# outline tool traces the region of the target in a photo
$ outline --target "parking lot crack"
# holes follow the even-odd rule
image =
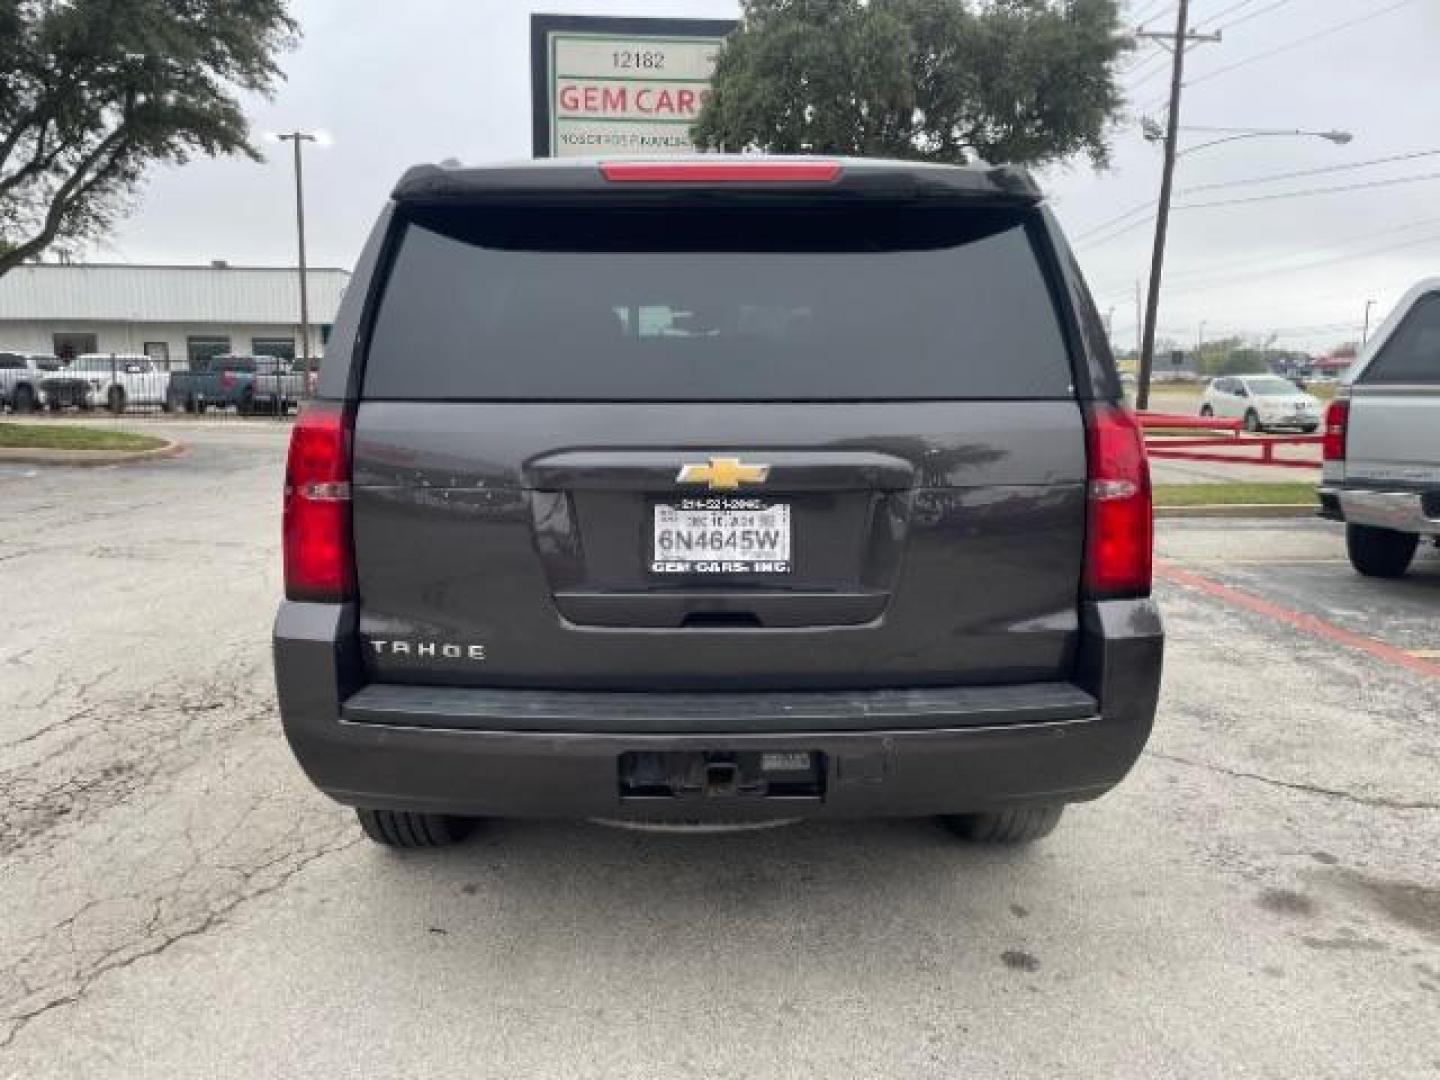
[[[1411,801],[1359,794],[1354,792],[1295,781],[1288,781],[1249,771],[1233,769],[1212,763],[1196,760],[1147,748],[1145,755],[1169,762],[1202,769],[1237,779],[1249,780],[1276,787],[1324,797],[1343,800],[1359,805],[1381,809],[1405,811],[1429,811],[1440,810],[1440,802],[1420,801]]]
[[[242,905],[280,891],[295,877],[318,860],[343,851],[364,841],[362,837],[352,836],[338,842],[326,845],[297,860],[281,874],[264,884],[238,893],[200,915],[193,924],[177,928],[139,947],[117,949],[103,957],[89,970],[80,975],[73,987],[27,1010],[0,1018],[0,1023],[8,1027],[0,1037],[0,1051],[8,1048],[29,1024],[40,1017],[83,1001],[99,980],[112,973],[126,969],[140,961],[158,956],[180,942],[200,937],[222,924]],[[251,882],[284,859],[269,859],[246,874]],[[161,905],[157,902],[145,929],[152,930],[159,924]]]

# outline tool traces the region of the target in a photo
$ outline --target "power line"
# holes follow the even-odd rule
[[[1159,3],[1151,3],[1143,11],[1132,13],[1131,18],[1137,23],[1143,23],[1149,20],[1156,18],[1169,7],[1169,0],[1159,0]]]
[[[1178,211],[1216,208],[1298,198],[1401,185],[1440,179],[1440,172],[1384,180],[1303,190],[1197,203],[1184,203],[1172,205],[1172,210]],[[1150,222],[1150,216],[1139,218],[1104,235],[1091,238],[1074,241],[1078,249],[1090,249],[1107,244]]]
[[[1413,0],[1399,0],[1383,8],[1289,41],[1273,48],[1210,71],[1190,80],[1186,85],[1193,86],[1210,80],[1237,69],[1294,49],[1360,24],[1379,18],[1415,1]]]
[[[1226,25],[1221,29],[1228,31],[1271,12],[1294,1],[1292,0],[1278,0],[1266,7],[1254,12],[1245,15]]]
[[[1153,214],[1147,214],[1106,235],[1090,239],[1075,242],[1077,249],[1086,250],[1105,245],[1137,229],[1150,224],[1153,220]]]
[[[1197,24],[1197,28],[1216,22],[1230,14],[1261,1],[1259,0],[1239,0],[1219,12],[1200,20]]]
[[[1192,194],[1204,191],[1266,184],[1288,179],[1330,174],[1440,155],[1440,149],[1426,149],[1336,165],[1202,184],[1176,190],[1176,194]],[[1149,200],[1101,222],[1081,230],[1071,238],[1072,243],[1086,246],[1107,241],[1092,241],[1092,237],[1097,237],[1138,214],[1154,208],[1156,204],[1154,200]],[[1133,223],[1127,229],[1116,232],[1117,236],[1133,227]],[[1184,208],[1177,205],[1175,209]]]
[[[1153,78],[1158,73],[1167,70],[1169,66],[1169,58],[1160,53],[1145,58],[1128,72],[1124,73],[1128,79],[1130,73],[1138,71],[1142,68],[1149,67],[1149,71],[1130,83],[1129,89],[1134,89]]]
[[[1197,203],[1179,203],[1171,208],[1176,211],[1215,208],[1387,187],[1440,179],[1440,171],[1410,176],[1348,184]],[[1150,222],[1149,216],[1127,221],[1136,214],[1152,208],[1155,204],[1148,202],[1080,234],[1073,242],[1078,249],[1090,249],[1107,244]],[[1277,177],[1229,182],[1225,185],[1205,185],[1210,187],[1269,182]],[[1440,154],[1439,150],[1425,153]]]
[[[1106,221],[1083,230],[1071,240],[1075,243],[1081,243],[1085,241],[1091,236],[1104,232],[1111,226],[1125,220],[1142,211],[1152,209],[1155,205],[1155,200],[1149,200]]]
[[[1264,273],[1285,271],[1295,266],[1295,255],[1277,260],[1258,260],[1253,258],[1218,262],[1181,272],[1173,276],[1185,281],[1197,279],[1201,282],[1217,278],[1231,279],[1235,271],[1245,272],[1252,271]],[[1412,233],[1420,229],[1440,224],[1440,217],[1408,221],[1396,227],[1372,231],[1360,236],[1353,236],[1326,243],[1323,249],[1332,251],[1359,245],[1362,250],[1379,238],[1400,233]],[[1308,261],[1309,256],[1301,256],[1302,263]]]
[[[1227,288],[1238,282],[1260,279],[1268,279],[1304,272],[1325,266],[1351,263],[1426,244],[1440,243],[1440,232],[1361,252],[1312,260],[1282,269],[1268,269],[1225,276],[1225,280],[1206,283],[1183,284],[1167,290],[1172,294],[1186,294]]]
[[[1159,58],[1161,62],[1144,75],[1131,82],[1127,89],[1133,92],[1160,75],[1165,74],[1169,71],[1170,63],[1168,58],[1163,56]]]
[[[1344,185],[1300,190],[1198,203],[1178,204],[1173,208],[1179,210],[1206,209],[1297,198],[1360,190],[1367,190],[1440,179],[1440,171],[1425,174]]]
[[[1202,184],[1178,190],[1176,194],[1189,194],[1202,191],[1241,186],[1263,184],[1277,181],[1346,171],[1440,155],[1440,148],[1399,154],[1363,161],[1274,174],[1258,177]]]

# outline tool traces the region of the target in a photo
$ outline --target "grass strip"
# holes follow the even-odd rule
[[[117,451],[141,451],[155,449],[165,445],[166,440],[151,436],[61,424],[29,425],[4,422],[0,424],[0,448]]]

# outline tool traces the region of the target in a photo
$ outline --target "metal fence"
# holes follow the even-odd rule
[[[270,357],[220,356],[201,359],[184,368],[171,369],[147,357],[90,354],[44,369],[22,372],[0,372],[0,376],[13,376],[0,383],[0,412],[62,416],[186,417],[214,420],[290,417],[314,391],[315,364]]]

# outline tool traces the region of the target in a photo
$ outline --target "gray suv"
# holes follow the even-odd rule
[[[280,707],[289,743],[316,786],[356,810],[373,840],[402,847],[447,843],[481,817],[576,817],[640,823],[738,825],[804,817],[941,816],[969,839],[1019,843],[1047,835],[1068,803],[1097,798],[1126,776],[1150,733],[1161,675],[1163,634],[1151,590],[1151,499],[1144,448],[1079,270],[1031,179],[1019,170],[877,161],[705,156],[653,162],[566,161],[483,168],[415,167],[402,178],[365,248],[335,325],[317,388],[294,428],[284,495],[285,596],[273,634]]]

